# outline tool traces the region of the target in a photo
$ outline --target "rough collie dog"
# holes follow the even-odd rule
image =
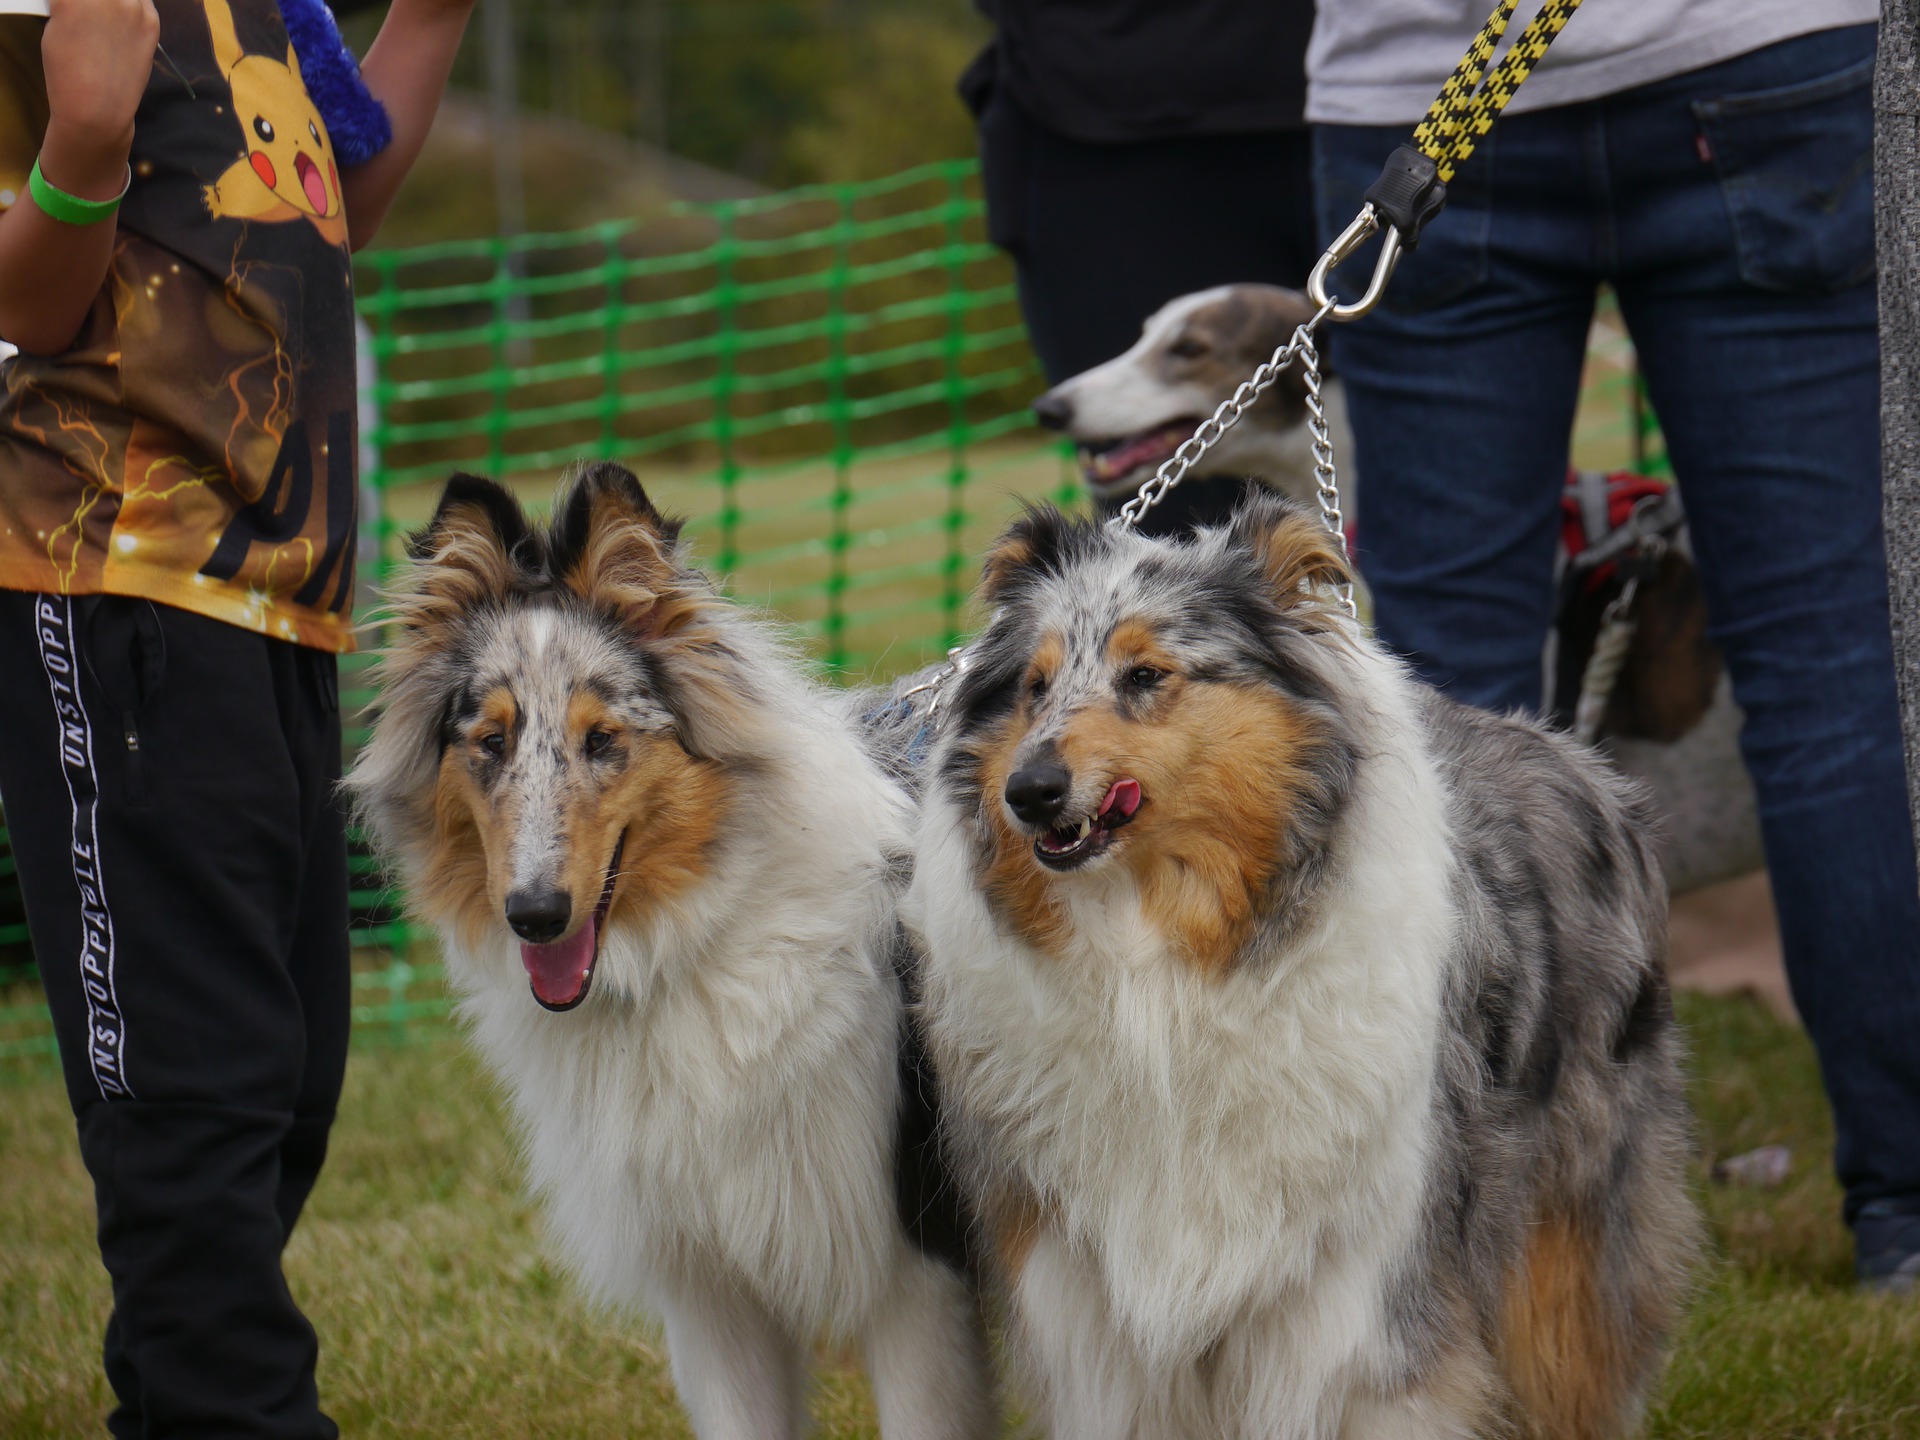
[[[910,911],[925,935],[924,1014],[958,1163],[979,1206],[1010,1307],[1010,1349],[1053,1438],[1526,1436],[1600,1440],[1635,1426],[1680,1304],[1696,1231],[1685,1183],[1690,1128],[1662,963],[1664,894],[1641,799],[1594,756],[1540,725],[1469,710],[1418,684],[1355,627],[1325,586],[1347,578],[1343,558],[1313,518],[1270,495],[1187,542],[1158,541],[1039,509],[1012,528],[987,559],[983,594],[993,616],[954,681],[930,759]]]
[[[663,1316],[677,1389],[702,1437],[781,1437],[799,1428],[806,1349],[822,1333],[863,1343],[886,1435],[968,1440],[993,1433],[991,1386],[976,1310],[949,1241],[960,1232],[950,1190],[934,1171],[927,1098],[904,1018],[897,897],[910,854],[909,801],[863,750],[849,715],[766,625],[720,598],[629,472],[602,464],[563,491],[550,526],[534,529],[505,489],[467,476],[450,482],[394,605],[400,638],[382,660],[383,714],[350,782],[364,817],[403,877],[411,905],[437,929],[471,1035],[508,1090],[532,1179],[566,1262],[591,1293]]]

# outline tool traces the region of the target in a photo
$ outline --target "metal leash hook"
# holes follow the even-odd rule
[[[1343,323],[1365,316],[1378,305],[1402,255],[1416,249],[1423,228],[1439,214],[1447,197],[1438,162],[1414,146],[1400,146],[1390,155],[1379,178],[1365,191],[1363,208],[1317,262],[1306,285],[1310,298],[1333,320]],[[1384,226],[1387,230],[1367,289],[1359,300],[1345,306],[1332,300],[1328,286],[1334,272]]]
[[[1370,201],[1323,254],[1313,268],[1307,283],[1307,294],[1329,319],[1344,323],[1367,315],[1379,302],[1406,246],[1400,230],[1389,227],[1367,289],[1359,301],[1341,305],[1331,297],[1328,287],[1332,272],[1359,250],[1380,227],[1380,218]]]

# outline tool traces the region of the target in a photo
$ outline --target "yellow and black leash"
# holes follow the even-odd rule
[[[1497,64],[1492,62],[1519,0],[1500,0],[1416,128],[1410,144],[1396,148],[1379,177],[1365,192],[1365,207],[1316,264],[1307,287],[1322,317],[1344,322],[1368,313],[1377,303],[1402,253],[1416,247],[1422,229],[1442,210],[1448,184],[1581,5],[1582,0],[1546,0]],[[1332,300],[1327,285],[1332,272],[1383,226],[1388,231],[1366,295],[1347,305]]]
[[[1451,182],[1457,166],[1469,156],[1581,4],[1581,0],[1547,0],[1489,76],[1485,73],[1515,11],[1517,0],[1503,0],[1483,26],[1415,130],[1412,145],[1434,162],[1441,184]]]

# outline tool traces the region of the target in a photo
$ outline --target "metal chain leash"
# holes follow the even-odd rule
[[[1332,443],[1322,398],[1322,378],[1317,351],[1309,332],[1295,337],[1299,343],[1313,456],[1317,498],[1323,525],[1338,540],[1343,558],[1351,562],[1337,481]],[[1358,619],[1352,581],[1344,581],[1337,586],[1336,590],[1350,618]]]
[[[1109,523],[1122,528],[1136,527],[1149,509],[1159,504],[1297,359],[1300,363],[1312,446],[1317,496],[1322,522],[1339,543],[1344,556],[1347,552],[1333,449],[1322,396],[1322,379],[1314,330],[1336,307],[1330,298],[1254,371],[1140,487]],[[1358,618],[1351,584],[1342,584],[1337,591],[1350,617]]]
[[[1303,349],[1313,352],[1312,331],[1334,308],[1330,300],[1312,317],[1297,327],[1288,341],[1276,349],[1175,451],[1121,508],[1110,523],[1127,528],[1137,526],[1146,511],[1159,504],[1172,489],[1181,483],[1193,466],[1284,373]]]

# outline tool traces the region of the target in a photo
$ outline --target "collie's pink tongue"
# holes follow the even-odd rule
[[[535,995],[543,1004],[552,1007],[570,1006],[580,999],[587,983],[594,959],[597,922],[591,920],[570,937],[550,944],[521,943],[521,955]]]
[[[1124,817],[1131,817],[1137,810],[1141,802],[1141,790],[1137,780],[1123,779],[1112,784],[1097,813],[1103,817],[1115,809]]]

